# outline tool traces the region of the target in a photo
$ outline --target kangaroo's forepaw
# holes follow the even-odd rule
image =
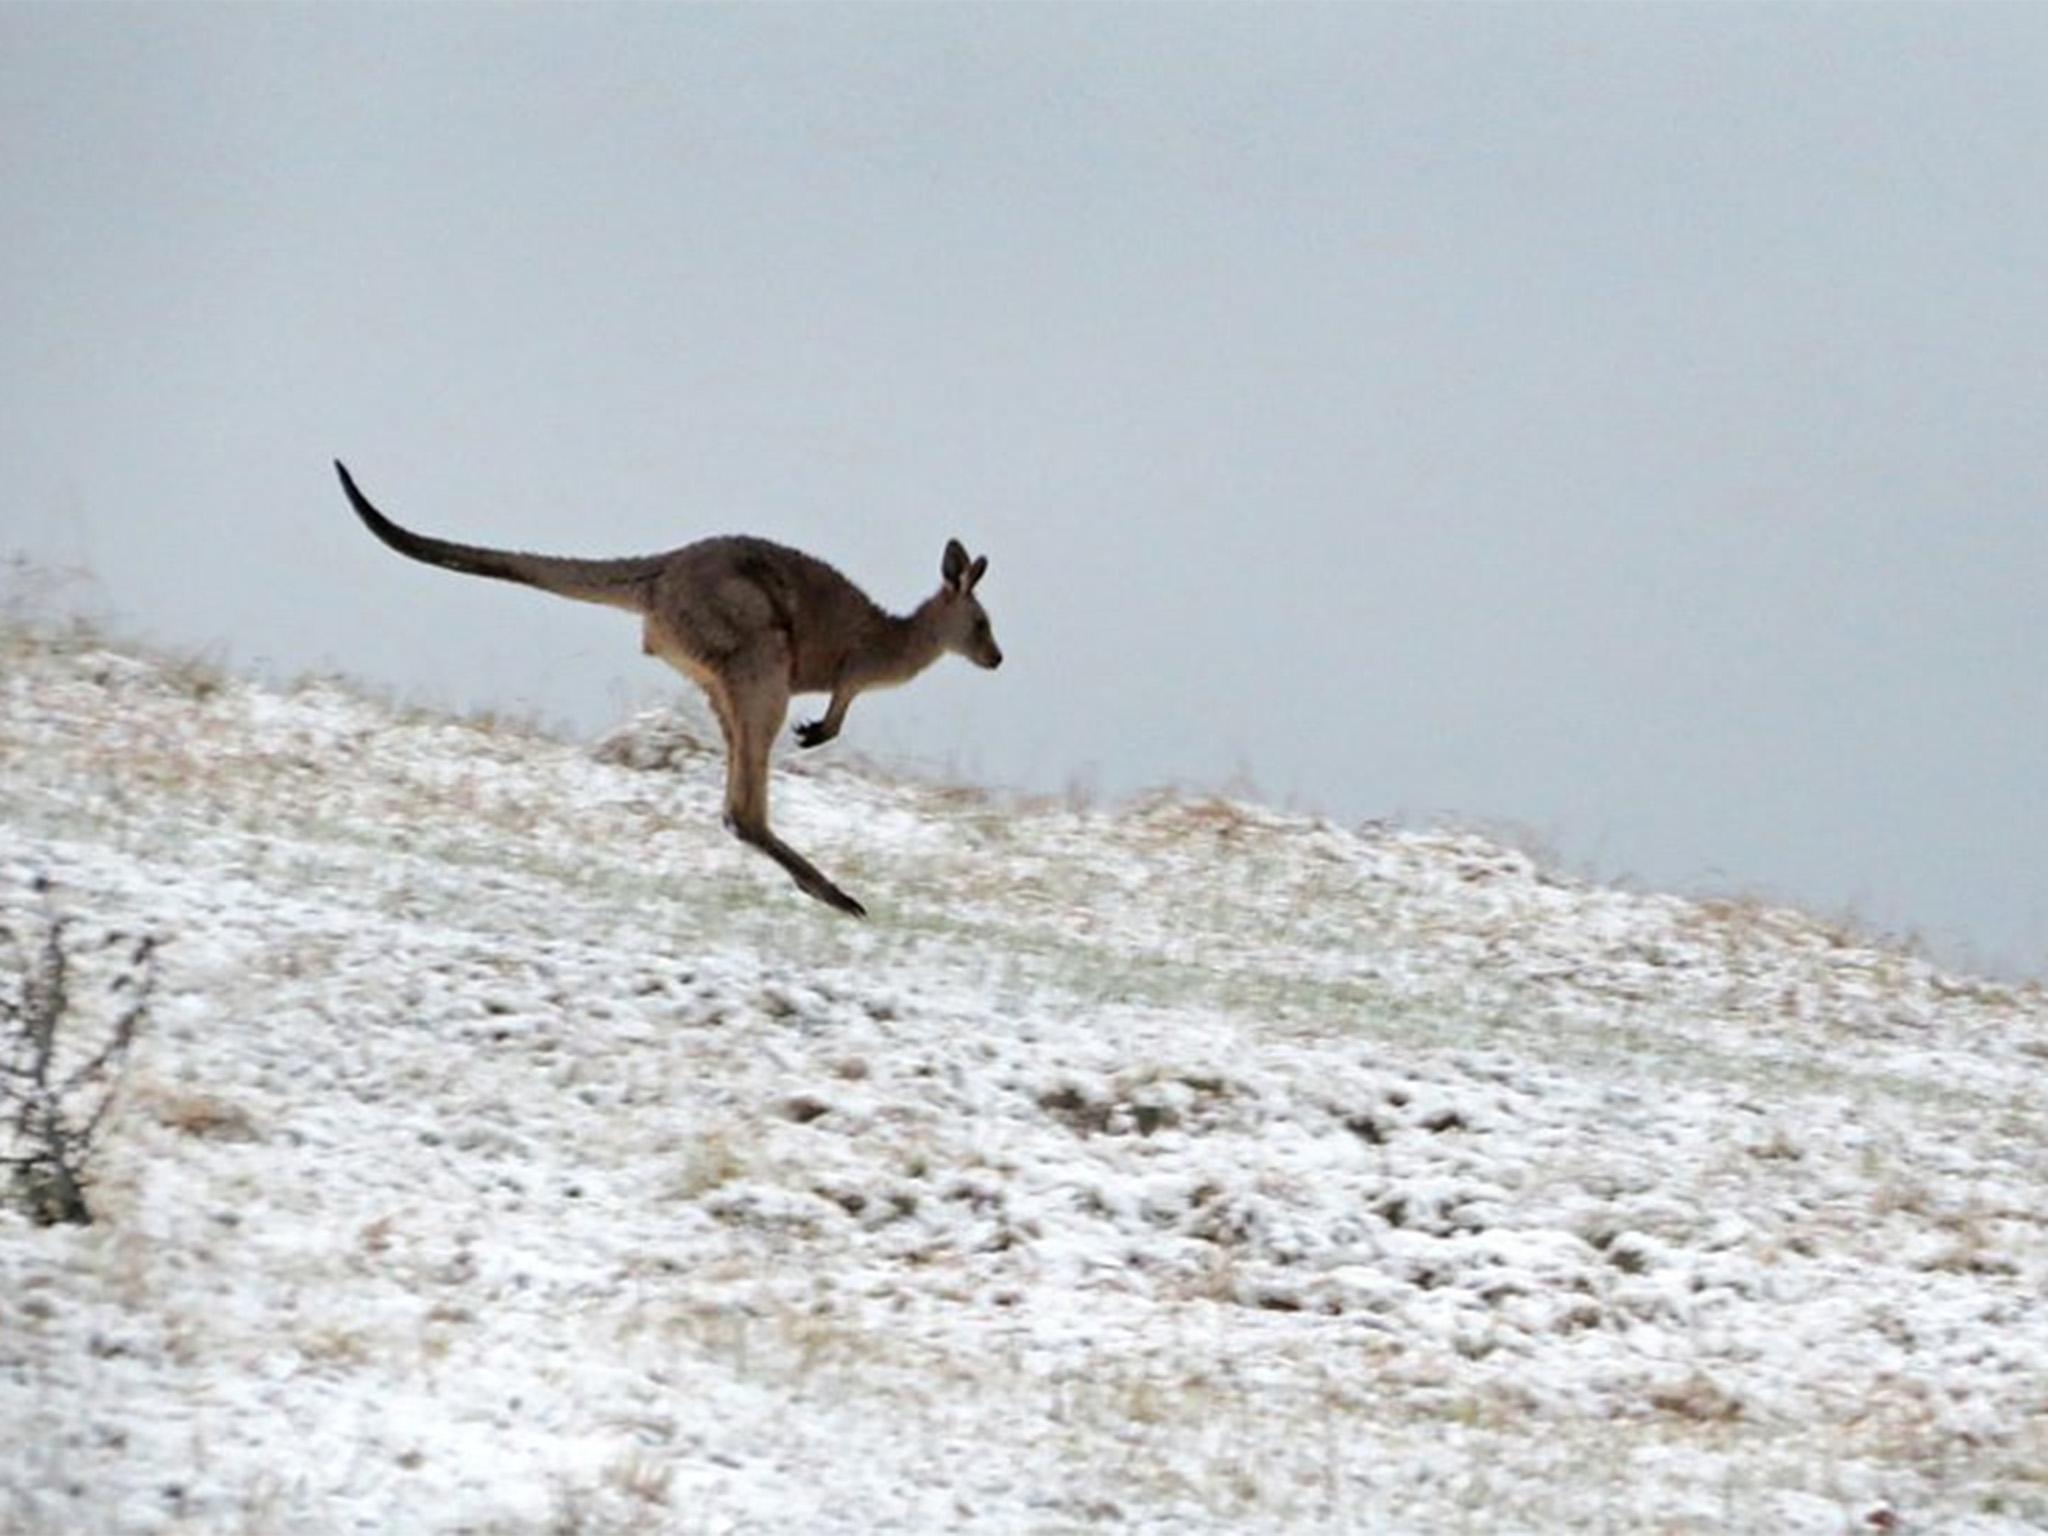
[[[827,731],[823,720],[800,722],[795,728],[795,734],[798,744],[805,748],[812,748],[823,744],[831,739],[831,734]]]

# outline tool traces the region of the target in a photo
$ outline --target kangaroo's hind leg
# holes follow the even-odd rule
[[[701,687],[718,721],[727,749],[724,821],[729,831],[778,862],[807,894],[842,911],[865,917],[865,909],[771,831],[768,816],[769,752],[787,713],[789,665],[785,642],[756,646],[747,655],[713,658],[688,645],[673,626],[650,616],[643,631],[643,650],[663,660]]]
[[[673,627],[650,615],[643,626],[643,652],[663,661],[700,688],[719,727],[726,750],[726,784],[727,824],[731,825],[730,807],[734,801],[740,757],[738,729],[730,693],[720,669],[685,642]]]
[[[728,780],[727,822],[738,837],[775,859],[807,894],[849,915],[866,917],[865,908],[770,830],[768,809],[770,750],[784,723],[789,699],[787,660],[765,655],[757,664],[735,672],[726,683],[733,713],[732,772]]]

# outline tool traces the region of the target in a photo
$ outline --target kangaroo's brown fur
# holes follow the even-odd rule
[[[944,547],[940,589],[906,616],[889,615],[832,566],[794,549],[749,536],[714,536],[661,555],[613,560],[569,559],[459,544],[418,534],[393,523],[367,501],[338,460],[335,467],[354,510],[377,538],[408,557],[456,571],[516,582],[571,598],[622,608],[643,616],[643,651],[668,663],[704,689],[728,747],[724,821],[736,836],[775,859],[809,895],[850,914],[865,917],[865,909],[770,829],[768,809],[769,755],[794,693],[829,693],[824,717],[797,726],[797,741],[808,749],[836,737],[854,697],[863,690],[905,683],[949,651],[991,670],[1003,661],[986,614],[973,592],[987,569],[986,556],[971,561],[957,539]]]

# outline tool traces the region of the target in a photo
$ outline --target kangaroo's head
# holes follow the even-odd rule
[[[943,585],[936,601],[940,644],[947,650],[963,656],[985,669],[1000,667],[1003,655],[995,640],[989,618],[973,591],[987,570],[986,555],[970,561],[966,551],[956,538],[946,544],[941,567]]]

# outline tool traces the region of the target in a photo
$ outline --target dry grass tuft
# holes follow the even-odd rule
[[[160,1125],[196,1139],[230,1142],[254,1141],[259,1139],[254,1120],[245,1109],[215,1095],[190,1090],[157,1090],[144,1096],[147,1112]]]
[[[608,1465],[604,1472],[605,1480],[617,1491],[645,1505],[666,1506],[670,1500],[674,1478],[674,1466],[655,1461],[635,1450]]]
[[[1695,1372],[1681,1382],[1652,1390],[1649,1394],[1650,1405],[1660,1413],[1701,1423],[1727,1423],[1742,1418],[1744,1410],[1742,1402],[1703,1373]]]

